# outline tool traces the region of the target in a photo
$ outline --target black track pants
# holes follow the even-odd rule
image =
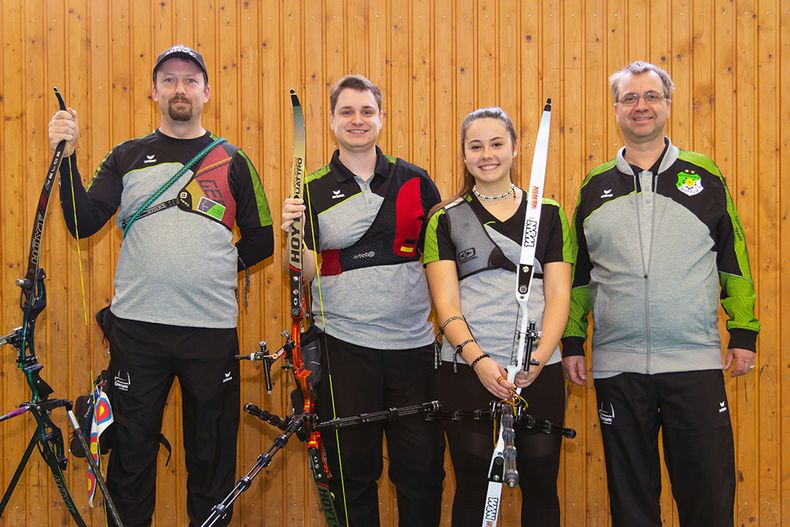
[[[109,461],[107,484],[125,527],[149,526],[154,511],[158,442],[164,408],[174,378],[178,378],[182,394],[183,439],[187,471],[187,510],[191,525],[200,525],[207,517],[212,506],[221,501],[233,486],[235,475],[236,440],[239,417],[239,366],[234,357],[238,348],[236,329],[186,328],[114,318],[109,336],[111,350],[110,373],[113,412],[124,416],[128,423],[125,427],[115,422],[115,438]]]
[[[732,527],[735,483],[733,437],[722,372],[717,370],[649,375],[626,373],[604,379],[596,379],[595,383],[604,448],[613,527],[661,527],[659,502],[661,487],[658,441],[659,427],[662,431],[665,459],[682,527]]]
[[[383,469],[382,434],[386,434],[390,481],[395,485],[400,527],[434,527],[440,524],[444,442],[440,425],[435,422],[426,422],[423,415],[412,415],[389,421],[361,425],[339,430],[339,437],[349,523],[350,527],[375,527],[379,525],[379,506],[377,483]],[[433,367],[433,346],[404,350],[379,350],[362,347],[327,336],[322,352],[322,376],[320,385],[318,410],[321,420],[331,419],[333,415],[326,356],[328,351],[337,417],[344,417],[391,408],[418,404],[437,399],[438,374]],[[324,432],[329,467],[335,477],[330,484],[341,525],[345,525],[343,494],[335,433]]]
[[[494,448],[493,423],[472,421],[443,421],[456,478],[456,489],[452,509],[452,527],[479,527],[482,521],[488,484],[488,472]],[[556,484],[560,459],[561,436],[526,430],[516,427],[517,468],[520,475],[521,503],[521,525],[531,527],[560,527],[560,510]],[[465,364],[458,364],[458,373],[454,373],[450,363],[444,363],[441,372],[441,400],[444,411],[487,409],[496,398],[482,386],[473,370]],[[557,363],[545,367],[534,383],[520,393],[528,403],[527,413],[540,420],[548,419],[559,426],[563,423],[565,399],[562,366]],[[500,518],[499,524],[504,525]]]

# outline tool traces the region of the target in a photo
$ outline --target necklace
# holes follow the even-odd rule
[[[506,197],[512,193],[515,200],[515,189],[516,189],[515,185],[511,182],[509,190],[504,193],[499,195],[491,196],[485,195],[478,192],[475,184],[472,188],[472,191],[475,196],[480,199],[487,200],[497,200],[502,199]]]

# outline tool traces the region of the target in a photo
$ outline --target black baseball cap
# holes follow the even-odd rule
[[[203,73],[206,83],[208,83],[207,69],[202,55],[198,52],[186,46],[178,44],[171,47],[162,52],[158,57],[153,68],[153,81],[156,82],[156,73],[160,66],[166,61],[173,58],[182,58],[193,61],[200,68]]]

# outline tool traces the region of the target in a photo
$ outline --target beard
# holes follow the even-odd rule
[[[187,99],[179,98],[170,99],[168,106],[168,113],[169,117],[175,121],[180,121],[184,122],[192,120],[193,115],[192,106],[191,102]],[[173,105],[174,102],[183,102],[189,105],[185,108],[178,111]]]

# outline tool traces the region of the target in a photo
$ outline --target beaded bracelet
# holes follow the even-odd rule
[[[470,367],[474,370],[474,368],[478,362],[484,358],[491,358],[488,354],[484,352],[470,363]]]

